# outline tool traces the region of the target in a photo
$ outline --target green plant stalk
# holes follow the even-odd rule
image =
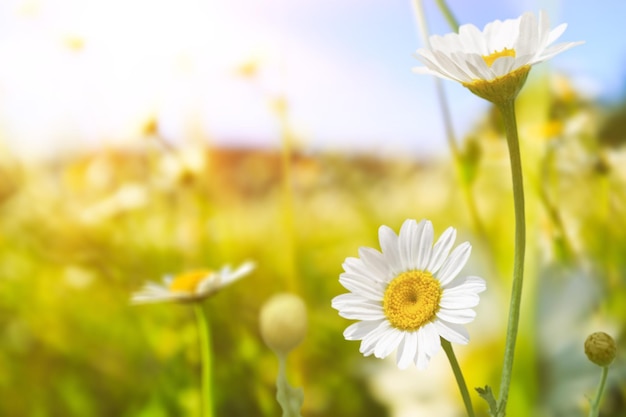
[[[443,349],[447,356],[454,374],[456,380],[467,412],[468,417],[475,417],[474,411],[468,389],[463,376],[462,371],[457,360],[450,342],[442,338],[441,339],[441,344]]]
[[[287,102],[286,97],[282,96],[277,99],[276,109],[280,125],[281,139],[281,171],[282,175],[281,188],[282,199],[281,204],[282,218],[285,231],[285,244],[283,258],[286,264],[286,286],[289,291],[297,292],[296,271],[296,258],[295,239],[294,216],[294,197],[292,176],[293,168],[292,164],[293,144],[293,136],[289,124]]]
[[[498,408],[498,416],[503,417],[505,414],[511,380],[517,334],[518,333],[523,280],[526,237],[524,192],[521,159],[517,126],[515,112],[515,103],[513,98],[502,102],[495,103],[502,114],[509,151],[512,178],[515,218],[515,239],[513,280],[508,320],[504,358],[499,395]]]
[[[449,25],[454,31],[458,33],[459,28],[459,24],[445,1],[446,0],[437,0],[436,2],[441,12],[444,16]]]
[[[591,408],[589,413],[589,417],[598,417],[600,409],[601,402],[605,388],[608,374],[609,366],[602,367],[602,372],[600,384],[597,391],[595,399],[591,402]]]
[[[304,399],[303,388],[294,388],[287,382],[286,367],[286,354],[281,354],[277,353],[279,364],[279,368],[276,385],[277,385],[277,400],[281,406],[283,412],[282,417],[301,417],[301,410]]]
[[[214,409],[212,391],[212,356],[211,335],[208,321],[205,310],[200,302],[194,302],[194,310],[196,317],[199,339],[199,343],[201,358],[202,371],[201,382],[201,417],[213,417],[214,413]]]
[[[464,176],[464,170],[466,162],[463,154],[459,148],[453,126],[450,108],[441,78],[433,77],[438,101],[442,116],[447,144],[450,150],[461,185],[471,219],[474,225],[475,230],[480,237],[486,240],[486,236],[485,229],[479,216],[476,203],[472,189],[472,185]],[[422,1],[420,0],[413,0],[413,5],[414,13],[417,25],[420,31],[420,35],[424,43],[429,47],[429,32]],[[453,29],[458,31],[458,24],[444,1],[438,1],[439,7]]]

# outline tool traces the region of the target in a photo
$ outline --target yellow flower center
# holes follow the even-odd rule
[[[407,271],[399,275],[390,282],[385,291],[383,299],[383,312],[392,326],[398,329],[406,331],[414,331],[433,320],[439,308],[439,304],[442,294],[442,289],[438,281],[428,271]]]
[[[485,62],[490,68],[498,58],[505,57],[515,57],[516,55],[515,49],[504,48],[503,50],[494,52],[488,55],[482,57]]]
[[[169,286],[170,291],[183,292],[193,293],[196,291],[198,284],[213,272],[209,270],[196,270],[183,273],[175,276]]]

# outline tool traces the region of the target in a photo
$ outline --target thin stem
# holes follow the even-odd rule
[[[286,275],[286,285],[288,290],[293,291],[297,291],[295,257],[294,204],[294,197],[292,177],[293,136],[289,124],[288,109],[288,105],[286,97],[282,96],[275,100],[275,109],[277,113],[280,124],[281,138],[281,167],[282,175],[281,179],[282,203],[282,218],[285,231],[285,244],[283,256],[287,268]]]
[[[514,99],[498,103],[496,103],[502,115],[509,150],[513,188],[515,216],[515,243],[512,291],[511,295],[503,368],[502,372],[498,406],[498,416],[504,416],[506,408],[511,380],[516,341],[519,325],[520,309],[522,292],[526,234],[525,219],[525,212],[522,169],[519,142],[516,121]]]
[[[283,412],[282,417],[301,417],[301,409],[304,398],[303,388],[294,388],[287,382],[286,367],[286,354],[277,353],[279,364],[279,370],[277,378],[277,400],[281,406]]]
[[[458,32],[459,28],[459,24],[455,17],[452,13],[450,9],[447,5],[445,1],[446,0],[437,0],[437,4],[440,9],[440,10],[446,19],[450,27],[456,32]]]
[[[486,235],[484,227],[478,213],[476,202],[472,190],[472,183],[466,179],[465,172],[466,164],[468,163],[463,153],[459,148],[453,126],[449,102],[445,93],[444,86],[442,80],[437,77],[433,77],[435,85],[436,93],[442,117],[447,144],[450,150],[457,171],[471,219],[474,225],[475,230],[480,237],[486,240]],[[413,0],[413,8],[416,21],[422,40],[427,47],[429,47],[429,32],[422,1],[420,0]],[[449,24],[457,31],[458,25],[444,1],[437,1],[443,13],[448,19]]]
[[[441,338],[441,343],[444,350],[448,358],[459,388],[468,416],[469,417],[475,417],[471,400],[461,369],[457,360],[450,342],[445,339]]]
[[[204,309],[201,303],[195,302],[194,307],[198,329],[200,351],[202,362],[201,393],[201,417],[213,417],[213,413],[212,380],[212,352],[210,326]]]
[[[608,374],[609,366],[602,367],[602,372],[600,384],[595,398],[591,404],[591,408],[589,413],[589,417],[598,417],[599,413],[600,407],[601,402],[605,388]]]

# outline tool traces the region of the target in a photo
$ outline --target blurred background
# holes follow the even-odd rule
[[[464,410],[444,354],[435,357],[427,371],[398,371],[393,361],[361,357],[357,342],[346,342],[341,333],[350,323],[329,306],[331,298],[346,291],[338,282],[342,262],[363,246],[378,247],[377,228],[383,223],[397,230],[405,218],[431,218],[437,235],[451,225],[474,246],[473,255],[463,273],[483,276],[489,283],[470,328],[471,344],[456,348],[469,386],[498,386],[512,269],[513,211],[507,151],[498,112],[454,82],[443,83],[451,108],[456,148],[449,147],[432,78],[412,74],[414,50],[422,46],[412,1],[159,0],[6,0],[0,3],[0,275],[0,415],[13,417],[82,416],[158,417],[199,415],[199,370],[198,337],[190,306],[167,304],[129,306],[130,295],[148,281],[159,281],[163,275],[252,259],[259,265],[254,273],[205,301],[214,335],[216,416],[275,416],[281,413],[275,398],[276,358],[262,343],[258,329],[258,310],[271,295],[289,290],[306,301],[310,317],[307,339],[289,358],[289,381],[305,390],[304,416],[461,416]],[[554,26],[566,21],[569,26],[561,40],[587,42],[533,69],[517,105],[527,194],[528,244],[522,325],[508,416],[584,416],[601,372],[585,358],[582,344],[589,333],[600,330],[613,334],[621,346],[611,371],[602,416],[626,416],[624,333],[626,325],[626,115],[626,38],[620,34],[626,4],[604,1],[448,1],[459,22],[482,25],[545,8]],[[450,30],[433,0],[422,0],[431,34]],[[486,416],[485,404],[474,395],[475,407]]]

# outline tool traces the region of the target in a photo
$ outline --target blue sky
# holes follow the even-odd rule
[[[0,4],[0,70],[0,134],[17,153],[32,155],[71,150],[82,146],[133,142],[147,119],[157,116],[166,139],[177,143],[194,136],[208,136],[217,144],[272,147],[278,145],[278,123],[269,106],[270,99],[283,94],[289,99],[291,122],[300,144],[305,148],[424,155],[445,152],[445,144],[431,77],[413,74],[410,68],[419,64],[411,55],[421,45],[410,0],[230,0],[226,2],[198,0],[8,0]],[[585,44],[563,53],[544,65],[546,70],[567,72],[586,93],[615,99],[625,89],[626,37],[621,33],[626,2],[593,1],[483,1],[449,0],[449,4],[460,22],[481,26],[495,19],[515,18],[527,10],[547,9],[553,24],[569,23],[561,41],[585,40]],[[488,105],[451,81],[445,83],[458,133],[466,131]],[[423,0],[431,32],[442,34],[450,31],[431,0]],[[238,77],[236,69],[254,61],[260,70],[254,80]]]

